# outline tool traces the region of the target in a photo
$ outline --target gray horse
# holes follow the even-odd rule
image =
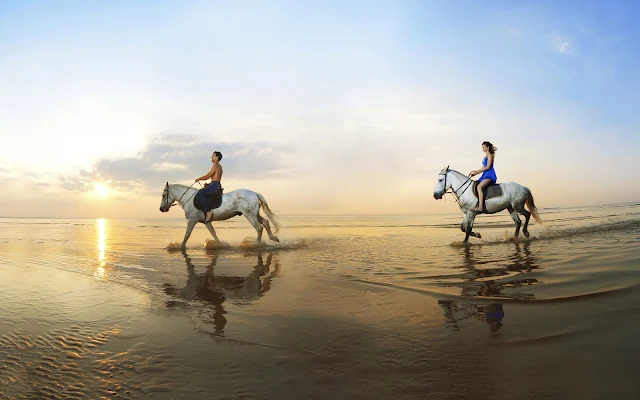
[[[532,194],[529,189],[514,182],[507,182],[496,185],[488,190],[494,190],[498,193],[493,197],[488,197],[485,201],[486,210],[482,213],[493,214],[507,209],[516,225],[515,236],[518,237],[522,222],[518,214],[526,216],[522,231],[525,236],[529,238],[528,226],[529,220],[532,215],[538,223],[543,223],[537,212]],[[473,224],[476,216],[479,212],[472,210],[478,205],[478,199],[474,191],[474,185],[475,181],[459,172],[451,169],[447,166],[439,174],[438,180],[434,190],[434,199],[441,199],[447,191],[451,190],[465,216],[461,225],[461,230],[466,233],[464,242],[468,242],[469,236],[480,238],[481,234],[472,231]],[[525,203],[530,211],[525,210]]]
[[[275,228],[275,233],[279,232],[279,224],[274,214],[270,209],[265,199],[261,194],[245,189],[238,189],[222,195],[222,202],[219,208],[213,209],[213,221],[225,220],[237,216],[244,215],[257,232],[257,241],[261,242],[264,226],[270,239],[279,243],[278,237],[273,234],[269,223],[270,219]],[[168,212],[174,203],[178,202],[185,212],[185,217],[188,221],[187,229],[180,247],[184,249],[187,241],[197,223],[204,223],[215,240],[219,243],[219,239],[210,221],[205,221],[205,214],[194,207],[193,199],[198,189],[179,184],[171,184],[167,182],[163,190],[160,212]],[[261,207],[268,218],[263,218],[259,213]]]

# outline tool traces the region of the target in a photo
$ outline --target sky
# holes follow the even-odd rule
[[[81,1],[47,2],[0,0],[0,188],[2,195],[1,217],[115,218],[162,217],[158,209],[165,182],[189,184],[211,168],[210,153],[221,151],[225,193],[242,187],[262,193],[278,214],[438,214],[459,212],[455,202],[432,198],[439,171],[446,166],[464,173],[482,167],[482,141],[491,141],[498,149],[494,163],[499,182],[515,181],[530,188],[539,207],[568,207],[640,201],[640,187],[636,177],[640,164],[640,114],[635,110],[640,99],[639,2],[624,1],[324,1],[315,3],[294,1]]]

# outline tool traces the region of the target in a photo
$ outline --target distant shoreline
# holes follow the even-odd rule
[[[306,217],[323,218],[346,217],[391,217],[414,216],[452,216],[461,215],[457,208],[455,212],[441,213],[409,213],[387,214],[358,214],[354,213],[334,214],[280,214],[279,217]],[[70,220],[91,220],[102,219],[125,220],[153,219],[164,220],[184,220],[184,216],[167,218],[165,217],[122,217],[117,218],[95,217],[63,217],[41,216],[0,216],[0,219],[47,219]],[[609,207],[640,206],[640,200],[630,202],[580,206],[552,207],[539,207],[540,212],[547,210],[560,210],[581,209]]]

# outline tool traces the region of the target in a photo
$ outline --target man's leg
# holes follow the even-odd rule
[[[216,191],[215,185],[209,185],[198,192],[198,197],[202,211],[205,215],[205,223],[211,218],[212,213],[209,208],[208,201],[205,197]]]
[[[208,196],[222,190],[220,182],[215,181],[213,182],[212,182],[206,187],[204,191],[204,195]],[[210,210],[207,200],[205,198],[202,208],[207,212],[203,211],[205,214],[205,223],[211,220],[213,213],[214,212]]]
[[[197,193],[198,200],[203,213],[207,214],[206,213],[208,210],[208,205],[205,196],[207,192],[208,187],[201,190]]]
[[[221,189],[221,186],[219,182],[212,182],[207,188],[207,189],[211,188],[211,192],[207,192],[207,194],[210,194],[215,193]]]

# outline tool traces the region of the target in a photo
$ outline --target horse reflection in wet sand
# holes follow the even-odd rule
[[[474,251],[481,252],[481,249],[474,249],[467,247],[461,249],[463,257],[463,266],[467,272],[460,276],[466,278],[464,282],[460,284],[462,296],[493,297],[502,297],[518,299],[530,299],[534,297],[533,293],[518,291],[538,283],[537,279],[526,276],[538,267],[537,258],[531,253],[529,243],[513,243],[513,249],[507,257],[508,263],[490,267],[481,267],[484,262],[474,258]],[[510,293],[502,292],[507,287]],[[497,256],[493,252],[490,256]]]
[[[484,267],[483,264],[493,264],[493,258],[500,257],[495,248],[491,254],[492,261],[483,261],[478,253],[474,255],[474,251],[481,252],[481,249],[465,247],[461,251],[465,273],[458,275],[466,281],[456,284],[461,290],[460,296],[468,298],[504,298],[525,300],[534,298],[534,294],[523,292],[521,288],[526,288],[538,282],[535,278],[526,277],[526,275],[539,268],[537,258],[531,253],[529,242],[521,243],[512,243],[513,249],[507,257],[508,263],[493,267]],[[497,302],[490,304],[478,304],[472,300],[468,301],[454,300],[438,300],[449,327],[458,330],[464,326],[461,322],[472,318],[486,322],[489,326],[492,333],[496,333],[502,326],[502,320],[505,314],[502,303]],[[509,292],[505,293],[506,288]]]
[[[171,296],[189,301],[203,301],[213,305],[213,314],[212,318],[215,334],[223,335],[227,320],[225,316],[226,312],[223,306],[224,301],[232,299],[246,301],[257,300],[270,289],[272,279],[279,274],[280,263],[274,258],[272,253],[268,254],[264,263],[262,251],[257,252],[257,262],[248,276],[235,276],[216,274],[215,269],[219,257],[218,253],[211,255],[211,261],[204,272],[198,273],[189,256],[183,251],[182,253],[184,257],[188,273],[186,285],[182,288],[178,288],[171,284],[164,284],[164,292]],[[166,306],[171,307],[180,306],[180,302],[168,301]]]

